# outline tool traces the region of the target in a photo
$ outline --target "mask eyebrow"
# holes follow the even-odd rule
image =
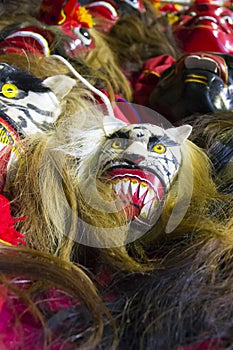
[[[165,146],[166,146],[170,147],[179,145],[179,144],[171,139],[166,135],[163,135],[159,137],[155,135],[154,135],[149,138],[149,145],[153,145],[157,143],[161,143]]]
[[[151,136],[149,139],[149,144],[155,144],[162,140],[162,137],[160,138],[156,136]]]
[[[126,132],[118,131],[116,132],[106,138],[110,139],[121,138],[125,139],[129,139],[129,132]]]
[[[39,92],[47,92],[52,91],[47,87],[43,85],[42,80],[31,74],[30,72],[22,70],[11,68],[13,67],[4,67],[0,73],[0,82],[3,83],[12,83],[19,87],[17,88],[26,92],[30,91]]]

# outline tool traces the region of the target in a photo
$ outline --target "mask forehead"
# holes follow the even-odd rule
[[[141,142],[148,142],[150,138],[154,138],[163,142],[168,146],[177,146],[183,142],[189,135],[191,131],[191,127],[188,125],[183,126],[183,127],[164,129],[156,125],[154,125],[147,123],[149,124],[132,124],[124,127],[120,129],[111,135],[122,135],[125,133],[129,139]]]
[[[163,129],[158,126],[150,124],[132,124],[120,129],[123,131],[125,130],[128,131],[133,135],[137,133],[137,131],[143,133],[150,135],[161,135],[161,137],[164,133],[164,129]]]

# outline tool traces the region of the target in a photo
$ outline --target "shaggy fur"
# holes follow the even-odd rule
[[[1,320],[0,324],[1,332],[0,348],[5,349],[5,344],[9,350],[18,347],[25,350],[34,347],[38,349],[96,349],[103,335],[104,329],[104,320],[108,320],[108,339],[107,343],[109,348],[116,343],[116,334],[114,322],[99,296],[96,288],[87,273],[82,268],[45,254],[20,247],[14,248],[1,243],[0,248],[0,306]],[[4,320],[12,331],[1,325]],[[1,297],[4,290],[4,301]],[[27,333],[30,328],[30,334]]]
[[[4,17],[5,16],[14,16],[23,14],[24,15],[36,15],[38,11],[41,1],[42,0],[31,0],[33,1],[24,0],[20,1],[20,5],[19,7],[19,2],[16,0],[2,0],[0,4],[0,16]]]
[[[95,109],[95,118],[93,118],[93,109],[85,109],[85,123],[80,124],[84,115],[80,112],[70,120],[60,124],[53,131],[36,139],[25,140],[30,146],[21,164],[11,192],[14,202],[15,212],[19,215],[27,215],[28,219],[21,223],[21,232],[25,233],[29,245],[41,251],[48,251],[65,259],[80,262],[96,274],[105,273],[107,277],[107,286],[102,297],[108,301],[107,305],[118,325],[119,343],[118,349],[164,349],[173,350],[185,345],[198,343],[203,341],[220,342],[219,349],[230,349],[233,343],[232,334],[232,279],[233,255],[232,196],[220,194],[211,178],[211,165],[209,159],[201,149],[187,139],[184,143],[183,159],[179,174],[168,194],[161,217],[153,228],[145,235],[136,241],[123,247],[101,249],[85,246],[72,240],[79,234],[95,234],[98,241],[98,227],[119,227],[125,222],[124,214],[108,215],[95,208],[89,200],[92,189],[87,187],[84,194],[82,190],[83,186],[92,175],[88,170],[96,150],[105,138],[102,125],[103,119],[102,113]],[[169,232],[169,220],[172,216],[176,218],[186,205],[186,216]],[[97,184],[105,199],[110,196],[105,185]],[[186,203],[187,192],[191,185],[193,178],[191,203]],[[82,221],[91,224],[91,232],[83,231]],[[100,348],[106,349],[107,334],[103,334]],[[85,178],[79,178],[79,166],[84,172]],[[117,235],[112,237],[112,244],[117,243]]]
[[[233,188],[232,183],[233,178],[232,173],[233,142],[232,137],[233,117],[233,113],[230,109],[229,111],[220,111],[206,115],[192,116],[186,119],[193,126],[192,141],[204,148],[211,159],[213,163],[215,171],[215,181],[220,187],[221,191],[232,193]]]
[[[140,71],[144,62],[148,59],[163,54],[167,54],[172,56],[177,59],[180,55],[180,52],[172,36],[169,23],[160,23],[161,19],[157,19],[155,11],[147,1],[145,4],[147,8],[146,12],[143,14],[138,13],[130,14],[121,18],[111,29],[108,36],[108,43],[111,48],[118,59],[118,63],[123,69],[127,76],[131,74],[131,73]]]
[[[126,247],[110,249],[99,249],[79,247],[72,239],[79,237],[83,229],[80,219],[91,224],[94,234],[98,241],[98,227],[118,227],[124,225],[127,233],[126,219],[124,213],[106,214],[96,209],[89,200],[92,189],[88,187],[84,193],[82,189],[92,175],[89,171],[89,153],[92,157],[96,149],[105,137],[102,128],[102,114],[95,109],[88,108],[88,104],[84,111],[79,113],[70,120],[65,118],[63,123],[54,130],[35,139],[25,140],[30,144],[24,160],[21,162],[16,179],[13,185],[12,192],[18,215],[27,215],[28,219],[22,224],[21,231],[26,234],[28,242],[31,246],[43,251],[48,251],[56,255],[60,255],[67,259],[78,260],[83,258],[82,254],[94,254],[95,258],[112,261],[112,269],[119,268],[129,270],[152,268],[151,258],[158,258],[153,252],[154,247],[165,242],[176,239],[181,240],[185,237],[200,237],[210,232],[215,227],[214,231],[222,236],[230,209],[231,198],[225,197],[217,192],[210,174],[211,168],[208,158],[199,148],[189,141],[185,142],[183,159],[179,174],[167,197],[161,218],[153,229],[139,240]],[[165,233],[169,226],[169,219],[178,215],[183,206],[187,206],[187,212],[183,219],[171,233]],[[111,195],[103,184],[98,184],[99,189],[107,199]],[[186,193],[192,184],[193,188],[190,203],[185,202]],[[79,175],[79,161],[85,178],[80,179]],[[118,245],[117,236],[112,237],[114,246]],[[95,121],[99,112],[99,121]],[[41,175],[43,182],[39,182]],[[81,154],[87,154],[84,158]],[[164,254],[168,253],[165,248]]]
[[[233,278],[232,273],[233,265],[232,230],[227,227],[220,236],[213,226],[205,236],[201,234],[199,238],[194,234],[190,237],[171,242],[167,245],[156,246],[157,255],[160,256],[160,252],[165,249],[169,251],[157,268],[151,274],[123,274],[114,276],[111,291],[120,297],[108,306],[112,314],[119,324],[120,342],[118,349],[146,349],[150,350],[177,349],[185,350],[188,345],[187,349],[232,349],[233,344],[232,331],[233,324],[232,319],[233,312],[232,303],[233,292],[232,287]],[[206,340],[206,347],[201,345]],[[108,288],[106,294],[110,293]]]

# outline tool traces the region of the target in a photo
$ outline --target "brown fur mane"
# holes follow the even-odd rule
[[[215,169],[215,180],[217,184],[223,191],[232,193],[232,179],[233,181],[232,172],[232,141],[233,113],[230,109],[204,115],[192,116],[186,119],[193,127],[192,140],[198,145],[202,147],[213,161]]]
[[[104,328],[104,319],[109,321],[111,331],[111,335],[108,342],[110,346],[117,342],[116,331],[114,322],[103,302],[98,294],[97,289],[86,271],[76,265],[64,261],[47,254],[24,247],[13,247],[0,243],[0,285],[8,288],[5,297],[5,303],[12,313],[11,325],[21,331],[21,341],[20,346],[24,346],[24,339],[27,342],[28,337],[25,331],[22,316],[13,302],[16,299],[21,306],[25,304],[25,313],[31,315],[32,319],[37,320],[37,332],[39,335],[42,343],[41,348],[50,349],[51,341],[55,340],[61,343],[72,343],[73,347],[94,349],[101,340]],[[59,312],[48,304],[53,302],[54,297],[63,304],[65,299],[67,304],[63,306],[63,320],[56,321],[56,312],[59,316]],[[87,331],[83,338],[76,342],[75,337],[80,329]],[[78,315],[83,313],[88,321],[84,324],[83,320],[80,320]],[[27,285],[30,280],[30,288],[21,288],[27,278]],[[73,323],[66,327],[67,321],[73,319]],[[50,318],[54,318],[53,327],[51,324]],[[71,302],[72,308],[71,309],[67,301]],[[59,335],[56,334],[58,327]],[[65,312],[66,318],[64,322]],[[72,324],[72,332],[70,328]]]
[[[82,145],[79,138],[80,122],[82,118],[81,110],[72,120],[74,124],[66,123],[66,118],[61,117],[62,123],[50,133],[43,135],[36,139],[25,140],[31,144],[20,166],[11,191],[17,215],[27,215],[28,219],[21,224],[21,231],[26,234],[28,243],[31,247],[63,257],[64,259],[78,261],[82,263],[85,255],[94,254],[91,264],[98,268],[98,264],[93,263],[96,259],[113,270],[120,269],[132,271],[153,269],[161,263],[168,252],[166,246],[170,246],[170,242],[179,241],[182,247],[183,237],[192,237],[194,243],[206,237],[224,235],[227,223],[232,213],[231,207],[232,201],[231,196],[225,196],[219,193],[211,177],[211,164],[203,151],[189,141],[185,142],[186,152],[183,157],[183,162],[177,179],[168,194],[161,217],[151,231],[133,243],[123,246],[114,248],[117,244],[119,238],[117,234],[112,237],[112,248],[105,249],[85,247],[77,243],[77,234],[88,235],[90,231],[84,231],[82,221],[91,225],[92,234],[96,235],[98,242],[98,227],[119,227],[119,234],[122,230],[121,226],[125,224],[126,235],[128,229],[123,212],[110,215],[95,209],[90,200],[91,187],[87,187],[84,193],[80,188],[84,179],[79,179],[79,160],[69,156],[70,152],[74,155],[78,147],[90,147],[90,145]],[[176,217],[185,204],[183,200],[189,187],[192,186],[192,194],[183,218],[175,225],[170,233],[166,233],[166,228],[173,211]],[[85,108],[85,114],[89,125],[95,125],[92,112],[87,118],[88,108]],[[99,183],[99,191],[109,198],[108,189]],[[87,166],[84,176],[88,179],[91,172],[87,161],[81,167]],[[155,248],[161,245],[164,249],[158,255]],[[43,182],[41,187],[40,177],[42,173]],[[95,126],[97,135],[99,126]],[[78,102],[78,95],[76,91],[76,97]],[[73,136],[69,140],[69,134]],[[68,129],[72,130],[72,135]],[[64,202],[64,193],[66,198]]]
[[[108,36],[108,42],[114,53],[118,59],[119,65],[127,71],[139,71],[146,60],[150,58],[165,54],[171,55],[175,58],[179,57],[180,53],[174,42],[172,36],[169,32],[169,29],[165,29],[163,28],[164,24],[161,24],[159,19],[156,18],[156,13],[153,17],[148,10],[144,15],[134,14],[130,14],[120,19],[111,29]],[[169,28],[169,24],[167,23],[168,28]]]

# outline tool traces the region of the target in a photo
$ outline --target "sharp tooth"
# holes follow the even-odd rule
[[[127,194],[128,192],[130,181],[128,179],[124,179],[122,182],[122,190],[124,194]]]
[[[120,191],[121,189],[121,182],[122,181],[118,180],[117,181],[113,183],[113,187],[117,195]]]
[[[140,183],[139,192],[139,198],[141,198],[145,193],[148,189],[147,184],[143,182]]]
[[[140,215],[141,218],[146,219],[148,214],[147,212],[141,212]]]
[[[153,190],[149,189],[144,199],[143,203],[145,204],[152,200],[155,196],[155,194]]]
[[[147,217],[152,204],[152,201],[144,205],[140,213],[140,217],[144,218],[146,219]]]
[[[146,226],[144,225],[148,226],[148,228],[152,226],[148,224],[149,223],[143,220],[144,218],[139,219],[141,218],[139,217],[135,217],[135,220],[134,218],[133,223],[137,223],[135,224],[140,225]]]
[[[133,180],[130,182],[131,190],[131,194],[134,195],[134,194],[137,190],[139,183],[137,180]]]

